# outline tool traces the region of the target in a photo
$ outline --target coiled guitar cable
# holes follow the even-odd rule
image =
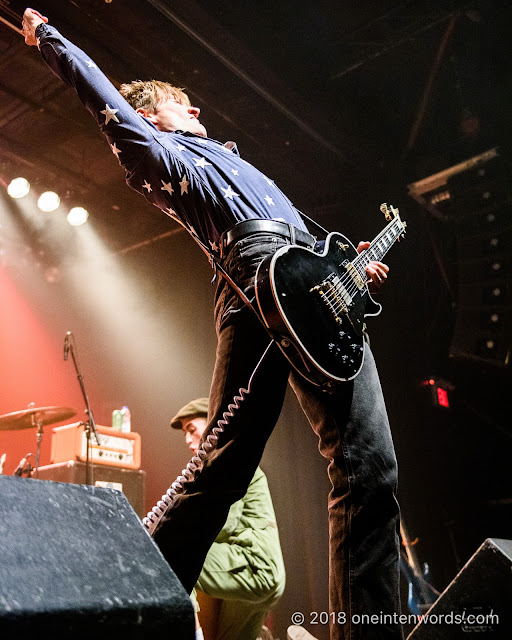
[[[234,416],[236,411],[240,409],[241,404],[250,393],[253,380],[275,340],[273,338],[269,343],[251,375],[247,387],[239,389],[238,394],[234,396],[233,402],[228,405],[228,409],[217,422],[217,424],[201,444],[197,452],[188,463],[177,479],[171,485],[156,504],[142,521],[149,534],[153,535],[162,519],[167,516],[173,505],[177,496],[183,493],[185,489],[184,484],[192,480],[201,472],[205,460],[217,447],[220,436]]]
[[[241,387],[234,397],[233,402],[228,405],[228,409],[218,421],[216,426],[212,428],[211,432],[200,446],[196,455],[190,460],[181,474],[171,485],[156,504],[141,521],[150,535],[153,535],[162,520],[172,508],[176,497],[184,492],[184,483],[193,480],[201,470],[208,455],[216,449],[220,435],[224,432],[235,412],[250,392],[253,379],[264,360],[272,345],[276,340],[272,336],[269,343],[251,375],[246,389]],[[193,229],[189,229],[190,234],[206,255],[214,271],[214,281],[218,271],[236,292],[244,303],[268,332],[268,328],[245,293],[230,276],[220,263],[217,258],[199,238]]]

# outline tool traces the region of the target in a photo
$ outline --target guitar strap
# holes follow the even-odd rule
[[[287,226],[289,230],[291,243],[292,245],[296,244],[296,234],[295,229],[296,229],[294,225],[290,223],[287,223]]]
[[[242,300],[245,306],[248,306],[268,332],[268,328],[265,324],[258,311],[247,297],[243,291],[222,266],[215,254],[204,244],[193,229],[187,228],[187,230],[206,255],[210,264],[214,271],[212,282],[214,282],[219,272]],[[315,226],[319,230],[327,236],[329,232],[314,220],[302,212],[297,209],[297,212],[304,218]],[[291,243],[296,244],[296,228],[292,223],[287,223],[290,234]]]
[[[316,227],[316,229],[320,231],[325,234],[326,238],[329,233],[328,231],[313,219],[308,216],[301,211],[297,209],[296,209],[299,214],[309,222]]]
[[[214,282],[219,272],[238,295],[246,307],[247,305],[264,327],[267,329],[260,315],[254,306],[244,292],[222,266],[218,259],[200,239],[195,232],[190,231],[190,234],[206,255],[214,271],[214,275],[211,282]]]

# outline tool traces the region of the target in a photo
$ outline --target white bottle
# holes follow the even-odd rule
[[[129,408],[127,406],[123,406],[121,410],[122,422],[121,427],[121,431],[125,433],[127,433],[131,431],[131,417]]]

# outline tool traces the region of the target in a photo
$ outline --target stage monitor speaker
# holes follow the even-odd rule
[[[439,597],[419,623],[408,636],[408,640],[467,640],[485,638],[491,640],[510,640],[512,634],[512,540],[488,538],[478,549]]]
[[[8,638],[51,635],[58,638],[91,638],[95,640],[117,637],[144,639],[155,633],[170,640],[194,640],[194,609],[189,597],[123,493],[112,489],[0,475],[0,638]]]
[[[145,480],[146,474],[144,470],[127,469],[111,466],[94,464],[93,467],[91,484],[101,487],[115,489],[123,492],[138,515],[142,518],[146,515],[147,511],[145,503]],[[87,463],[75,460],[68,461],[39,467],[38,472],[38,479],[79,484],[86,484],[87,478]]]

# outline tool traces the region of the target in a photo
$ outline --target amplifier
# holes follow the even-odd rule
[[[108,465],[130,469],[139,469],[141,464],[141,441],[140,434],[132,432],[125,433],[108,427],[96,425],[100,442],[99,446],[91,432],[90,458],[94,464]],[[82,462],[87,462],[87,438],[83,423],[80,422],[54,428],[53,431],[51,451],[51,463],[57,463],[75,459]]]
[[[145,471],[118,468],[101,465],[93,465],[93,482],[94,486],[122,491],[139,517],[143,518],[147,512],[145,501]],[[87,478],[86,474],[87,464],[74,460],[39,467],[37,479],[68,483],[85,485]]]

